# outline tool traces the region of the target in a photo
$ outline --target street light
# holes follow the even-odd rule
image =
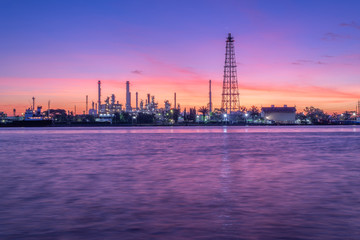
[[[227,122],[227,116],[229,116],[225,113],[224,115],[223,113],[224,121],[226,124]]]

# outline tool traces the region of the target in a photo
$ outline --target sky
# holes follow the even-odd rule
[[[135,92],[139,92],[139,99],[145,99],[147,93],[154,95],[161,108],[167,99],[173,104],[173,93],[177,92],[177,101],[182,108],[208,106],[208,80],[212,80],[213,106],[218,109],[221,105],[221,99],[226,38],[229,32],[234,36],[240,99],[240,104],[246,106],[296,106],[299,113],[307,106],[314,106],[323,109],[328,113],[354,110],[360,95],[360,1],[335,1],[331,0],[303,1],[274,0],[254,1],[211,0],[117,1],[96,1],[0,0],[0,110],[10,114],[15,109],[19,114],[31,105],[32,97],[36,97],[36,105],[42,105],[45,110],[50,100],[51,108],[74,109],[75,104],[78,112],[84,111],[86,94],[90,101],[97,102],[97,81],[102,80],[102,100],[114,93],[118,102],[125,104],[125,82],[129,80],[133,107],[135,103]]]

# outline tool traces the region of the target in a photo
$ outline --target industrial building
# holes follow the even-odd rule
[[[288,107],[286,104],[282,107],[275,107],[275,105],[270,106],[272,107],[262,107],[261,116],[263,118],[267,121],[270,121],[275,123],[286,124],[293,124],[295,123],[296,113],[296,107]]]
[[[116,113],[117,111],[118,113],[122,111],[122,104],[119,104],[119,101],[116,102],[115,100],[115,96],[113,93],[111,96],[111,100],[110,102],[110,97],[107,97],[104,104],[101,104],[99,110],[99,114],[111,114],[111,115]]]
[[[88,110],[88,96],[86,96],[86,112],[90,115],[94,116],[96,122],[111,122],[117,113],[121,115],[121,114],[128,113],[135,122],[139,114],[148,114],[154,116],[155,120],[160,122],[166,120],[168,116],[170,116],[171,111],[176,109],[180,109],[180,104],[176,105],[176,93],[174,93],[174,107],[172,107],[172,104],[167,100],[164,101],[164,107],[159,109],[159,104],[155,100],[155,96],[148,93],[145,100],[140,100],[138,92],[136,92],[135,97],[135,107],[132,107],[131,102],[130,82],[126,80],[125,104],[120,104],[119,101],[116,101],[116,97],[114,93],[109,97],[107,97],[103,103],[102,99],[101,82],[99,79],[98,84],[98,99],[97,103],[92,102],[91,108]]]
[[[120,113],[122,110],[122,104],[120,104],[118,100],[117,102],[116,99],[115,94],[112,94],[111,97],[107,97],[105,101],[106,102],[102,104],[101,99],[101,82],[99,79],[98,84],[98,104],[94,104],[94,102],[92,102],[92,108],[88,110],[90,111],[88,113],[91,115],[108,116],[108,117],[112,116],[116,113]],[[86,99],[86,107],[88,104],[87,105],[88,98],[86,98]]]
[[[260,115],[258,107],[253,107],[248,112],[245,106],[240,106],[240,98],[237,75],[237,67],[235,55],[234,37],[229,33],[226,39],[225,58],[224,70],[221,99],[221,108],[215,108],[212,97],[212,80],[209,80],[209,89],[207,105],[201,107],[198,112],[203,112],[203,117],[196,115],[196,111],[195,107],[190,109],[189,115],[185,108],[180,112],[180,104],[177,103],[177,96],[175,91],[173,104],[168,100],[164,100],[164,107],[160,107],[154,96],[147,93],[144,99],[139,98],[139,93],[135,91],[135,98],[132,105],[130,87],[130,81],[125,81],[126,87],[125,97],[122,93],[120,98],[124,97],[123,105],[116,101],[115,93],[106,97],[102,96],[101,81],[98,79],[98,93],[97,100],[93,101],[90,110],[88,94],[86,95],[85,108],[82,115],[76,114],[76,104],[73,111],[68,111],[67,115],[72,116],[80,116],[80,120],[104,122],[119,121],[136,123],[138,119],[145,119],[147,121],[146,117],[155,119],[154,122],[159,123],[169,123],[170,118],[176,119],[176,123],[182,121],[203,122],[233,124],[271,124],[275,123],[286,124],[294,124],[296,119],[296,108],[285,105],[282,107],[276,107],[273,105],[270,107],[262,107]],[[32,107],[28,108],[23,115],[25,119],[30,119],[43,116],[51,119],[50,108],[50,100],[48,103],[48,108],[47,113],[41,111],[41,107],[35,110],[35,99],[33,96],[33,102]],[[360,106],[360,101],[357,101],[356,110],[349,119],[342,115],[335,120],[341,122],[349,120],[355,123],[360,123],[360,117],[359,112]],[[0,112],[0,117],[4,118],[4,114]],[[304,122],[305,114],[300,123]],[[14,109],[14,117],[16,117],[16,110]],[[344,112],[344,116],[348,115]],[[311,120],[305,119],[309,122]]]

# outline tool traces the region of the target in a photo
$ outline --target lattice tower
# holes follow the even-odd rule
[[[226,42],[225,64],[224,67],[223,89],[222,94],[222,109],[224,109],[226,113],[230,112],[239,111],[240,104],[239,99],[239,94],[237,76],[237,69],[235,56],[234,45],[234,39],[229,32]]]

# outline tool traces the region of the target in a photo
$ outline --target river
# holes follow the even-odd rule
[[[360,239],[360,126],[283,126],[259,127],[163,127],[43,128],[12,128],[0,129],[0,239],[183,239]]]

